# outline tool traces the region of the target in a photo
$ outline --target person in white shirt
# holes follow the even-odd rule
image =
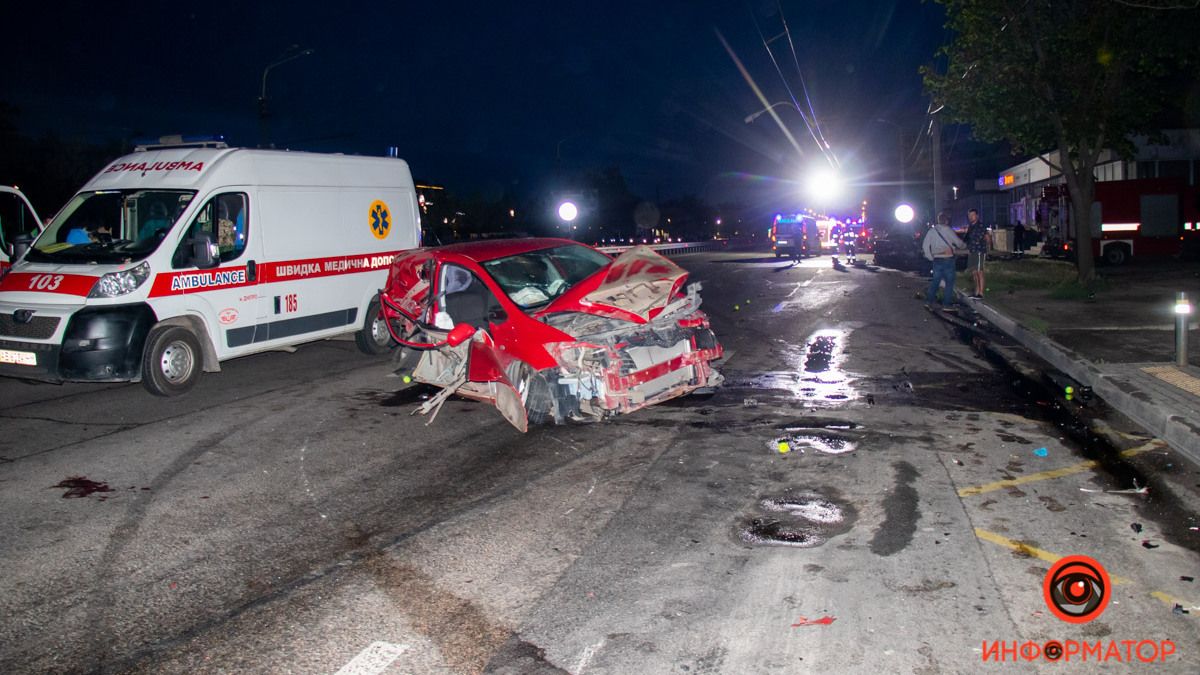
[[[966,248],[965,244],[949,226],[949,216],[943,212],[938,215],[937,222],[926,234],[922,246],[924,256],[932,262],[932,275],[926,296],[926,304],[931,307],[935,304],[938,286],[944,284],[942,303],[943,309],[949,309],[955,304],[954,289],[956,272],[955,259],[957,252]]]

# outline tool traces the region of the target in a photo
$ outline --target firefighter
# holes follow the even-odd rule
[[[839,226],[840,230],[837,240],[839,255],[845,256],[846,261],[851,265],[856,264],[856,246],[858,236],[854,229],[848,226]]]

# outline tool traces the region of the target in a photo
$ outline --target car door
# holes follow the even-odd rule
[[[255,342],[258,314],[257,282],[257,260],[261,259],[261,238],[250,218],[249,199],[247,193],[230,191],[213,195],[194,215],[181,240],[172,261],[174,270],[173,289],[191,298],[186,304],[189,312],[197,312],[203,317],[220,359],[251,350]],[[202,271],[192,266],[188,255],[194,240],[205,235],[218,247],[217,267]]]
[[[511,360],[500,355],[507,347],[502,343],[498,343],[493,334],[496,324],[509,321],[493,292],[475,272],[463,266],[452,263],[443,263],[437,273],[438,285],[436,291],[437,320],[440,327],[449,328],[465,323],[474,327],[479,333],[470,341],[461,375],[457,377],[466,380],[462,386],[464,393],[493,404],[513,426],[524,432],[527,427],[526,411],[519,393],[507,377],[504,363]]]

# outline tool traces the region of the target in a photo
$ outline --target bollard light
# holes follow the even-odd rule
[[[1188,336],[1189,318],[1192,312],[1192,308],[1185,292],[1178,292],[1176,298],[1174,309],[1176,320],[1175,330],[1176,352],[1176,366],[1182,368],[1188,366]]]
[[[1175,314],[1180,315],[1190,315],[1192,312],[1192,307],[1186,297],[1185,293],[1180,292],[1177,297],[1174,309]]]

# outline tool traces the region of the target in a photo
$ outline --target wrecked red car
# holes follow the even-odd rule
[[[404,374],[414,380],[444,388],[415,411],[434,417],[443,402],[453,394],[494,404],[517,429],[525,431],[529,423],[600,420],[721,384],[722,378],[712,365],[723,353],[700,306],[699,283],[685,285],[687,271],[647,247],[634,247],[613,259],[595,249],[570,240],[546,238],[472,242],[400,253],[391,265],[387,285],[379,294],[383,322],[401,346],[397,357]]]

